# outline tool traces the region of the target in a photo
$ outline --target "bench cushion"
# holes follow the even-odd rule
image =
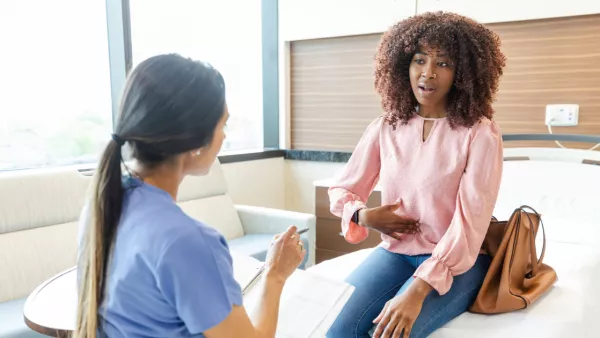
[[[48,337],[31,330],[25,323],[23,317],[23,309],[26,299],[27,298],[23,298],[0,303],[0,337],[5,338],[30,338]]]

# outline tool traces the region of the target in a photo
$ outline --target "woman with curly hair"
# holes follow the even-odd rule
[[[382,243],[346,280],[356,288],[354,293],[328,332],[328,337],[369,337],[369,331],[374,330],[373,337],[425,337],[468,309],[475,299],[491,261],[490,257],[480,250],[488,228],[499,190],[503,163],[503,146],[500,128],[492,121],[493,111],[492,104],[505,63],[498,36],[481,24],[457,14],[439,12],[422,14],[399,22],[383,35],[377,52],[375,72],[375,88],[380,95],[385,113],[370,124],[360,140],[348,163],[329,193],[332,213],[342,218],[343,235],[348,242],[357,243],[367,238],[369,230],[381,232]],[[377,183],[381,187],[382,207],[367,208],[365,203]]]

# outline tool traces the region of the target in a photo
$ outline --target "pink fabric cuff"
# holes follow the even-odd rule
[[[361,242],[368,237],[368,229],[357,224],[352,221],[352,217],[357,210],[364,208],[367,208],[365,204],[359,201],[350,201],[345,204],[342,215],[342,232],[345,238],[349,243],[356,244]]]
[[[449,291],[453,281],[453,277],[449,269],[442,261],[435,257],[431,257],[421,264],[412,277],[419,277],[429,284],[441,295],[443,295]]]

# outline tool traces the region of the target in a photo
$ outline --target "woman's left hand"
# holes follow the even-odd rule
[[[412,327],[420,312],[425,298],[431,289],[427,283],[417,278],[412,284],[426,284],[423,288],[413,285],[402,294],[395,297],[387,302],[378,316],[373,322],[378,324],[372,338],[409,338]]]

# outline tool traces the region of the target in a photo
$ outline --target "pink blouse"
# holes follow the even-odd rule
[[[464,273],[472,267],[478,255],[492,216],[500,186],[503,163],[503,144],[500,130],[496,123],[485,118],[471,128],[458,127],[453,131],[445,118],[429,119],[434,121],[428,137],[423,142],[423,126],[426,119],[417,114],[405,125],[398,124],[395,131],[380,117],[370,124],[361,138],[344,170],[329,191],[332,214],[342,218],[342,232],[349,243],[359,243],[368,237],[368,229],[360,226],[351,221],[353,213],[364,205],[378,182],[381,189],[382,205],[401,203],[397,213],[419,220],[421,232],[414,234],[402,234],[400,241],[382,234],[382,247],[392,252],[410,255],[427,254],[433,255],[417,269],[413,277],[419,277],[428,283],[442,296],[451,288],[454,276]]]

